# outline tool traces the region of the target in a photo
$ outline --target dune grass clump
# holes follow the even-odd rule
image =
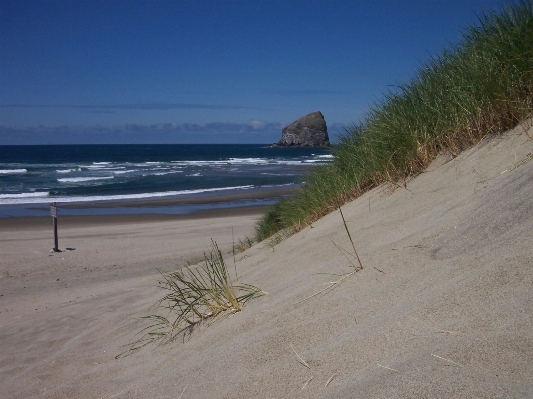
[[[252,247],[256,242],[255,238],[253,236],[247,235],[243,237],[238,239],[236,244],[234,246],[234,251],[243,252],[248,249]]]
[[[334,158],[330,164],[317,167],[295,197],[283,200],[273,206],[256,225],[257,240],[262,240],[283,229],[291,228],[297,231],[374,187],[385,182],[404,187],[406,178],[423,171],[439,153],[448,153],[454,156],[464,149],[477,143],[488,134],[503,132],[533,115],[533,0],[524,0],[505,5],[499,12],[490,12],[479,18],[479,24],[464,31],[460,42],[422,65],[411,80],[385,93],[382,99],[373,105],[360,123],[350,126],[340,138],[340,142],[333,150]]]
[[[162,280],[158,285],[168,293],[155,304],[160,313],[142,317],[152,323],[140,332],[147,332],[125,352],[117,356],[118,357],[134,352],[149,344],[170,339],[176,334],[187,329],[191,329],[199,323],[208,319],[213,320],[222,315],[240,312],[247,301],[257,296],[265,295],[267,293],[252,285],[240,283],[234,284],[230,276],[221,252],[216,242],[212,239],[212,246],[210,252],[204,255],[204,262],[196,267],[185,267],[176,271],[162,274]]]

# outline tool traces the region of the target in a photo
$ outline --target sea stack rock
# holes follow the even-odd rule
[[[326,122],[321,112],[317,111],[304,116],[282,129],[282,139],[274,146],[285,147],[327,147],[330,145]]]

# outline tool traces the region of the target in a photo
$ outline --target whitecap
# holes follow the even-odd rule
[[[50,193],[46,192],[34,192],[30,193],[20,193],[14,194],[16,193],[10,194],[0,194],[0,199],[14,199],[39,198],[48,197]]]
[[[60,182],[68,182],[72,183],[83,182],[91,181],[100,180],[114,179],[114,176],[106,176],[104,177],[82,177],[70,178],[66,178],[56,179]]]
[[[133,194],[98,196],[80,196],[74,197],[48,196],[48,193],[33,193],[36,197],[26,194],[18,194],[22,197],[16,197],[17,194],[4,198],[0,196],[0,204],[24,204],[52,202],[62,203],[83,202],[108,201],[113,201],[130,200],[182,196],[180,195],[198,194],[210,192],[233,190],[241,190],[250,189],[254,187],[253,185],[248,185],[244,186],[238,186],[215,188],[175,191]],[[37,198],[37,194],[43,194],[41,198]]]
[[[27,172],[27,169],[0,169],[0,174],[22,174]]]
[[[183,171],[179,171],[180,170],[176,171],[172,171],[164,172],[154,173],[153,175],[157,176],[161,176],[171,174],[179,173],[183,173]]]

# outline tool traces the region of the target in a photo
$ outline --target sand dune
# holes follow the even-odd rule
[[[264,242],[241,254],[237,263],[240,280],[258,286],[270,294],[250,301],[242,312],[177,337],[175,341],[147,348],[119,360],[114,358],[144,325],[137,318],[151,313],[150,307],[163,293],[155,287],[159,269],[168,269],[202,253],[212,236],[227,251],[231,243],[232,225],[236,236],[251,233],[257,215],[105,225],[105,230],[93,225],[68,227],[60,244],[77,249],[50,255],[51,239],[42,237],[45,228],[2,226],[0,269],[0,397],[13,398],[378,398],[533,398],[533,129],[520,126],[506,134],[488,139],[453,159],[439,157],[426,172],[409,181],[406,188],[379,187],[343,207],[344,215],[365,269],[312,297],[353,268],[331,241],[347,249],[351,248],[338,211],[329,215],[272,248]]]

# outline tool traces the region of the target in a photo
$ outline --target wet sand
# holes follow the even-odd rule
[[[293,187],[266,189],[256,190],[245,190],[235,193],[227,193],[205,194],[201,196],[197,196],[191,195],[179,198],[161,199],[156,199],[137,201],[121,201],[119,202],[109,201],[87,204],[66,204],[62,206],[71,209],[126,207],[136,207],[140,208],[149,207],[159,207],[183,204],[191,205],[208,204],[229,203],[237,201],[243,201],[273,199],[280,198],[292,195],[299,189]]]
[[[223,208],[197,211],[185,214],[141,214],[112,215],[70,216],[58,216],[59,235],[61,235],[64,227],[103,226],[107,225],[145,223],[184,220],[191,220],[217,218],[241,216],[251,216],[262,215],[268,208],[268,206],[244,206],[246,207]],[[46,216],[44,217],[32,217],[0,218],[0,231],[8,235],[10,231],[25,230],[33,230],[48,231],[52,232],[52,226],[53,222],[51,217]]]

